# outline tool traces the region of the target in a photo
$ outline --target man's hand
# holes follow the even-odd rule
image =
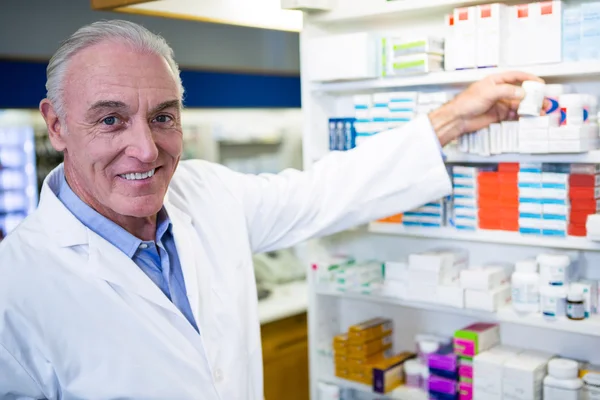
[[[543,82],[543,80],[533,75],[517,71],[493,74],[472,84],[465,90],[448,103],[428,115],[442,146],[465,133],[472,132],[485,127],[493,123],[508,120],[513,120],[517,118],[517,110],[525,92],[520,86],[523,81],[532,80]]]

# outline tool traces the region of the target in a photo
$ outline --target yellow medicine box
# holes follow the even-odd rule
[[[378,318],[374,318],[355,325],[350,326],[348,334],[349,338],[353,341],[360,339],[362,341],[366,342],[382,336],[386,332],[391,332],[393,328],[393,323],[391,319]]]
[[[387,393],[396,388],[404,383],[404,370],[403,365],[405,361],[416,357],[415,353],[407,352],[402,352],[388,359],[378,362],[372,366],[373,384],[373,390],[377,393]]]
[[[392,347],[392,335],[388,335],[370,341],[362,344],[356,345],[348,345],[347,350],[347,354],[349,358],[358,359],[367,359]]]

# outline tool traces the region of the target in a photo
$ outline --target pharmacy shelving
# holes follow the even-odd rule
[[[417,88],[430,86],[453,85],[463,85],[477,81],[491,74],[503,71],[518,69],[544,78],[549,81],[560,81],[586,78],[600,78],[600,61],[589,61],[529,66],[514,68],[492,68],[452,71],[435,72],[427,74],[348,81],[313,83],[310,88],[315,92],[332,93],[356,93],[375,90],[408,88]]]
[[[467,164],[474,163],[478,164],[487,163],[516,162],[545,163],[600,163],[600,149],[588,152],[581,153],[527,154],[521,154],[517,153],[509,154],[502,154],[485,156],[474,154],[465,153],[457,151],[449,151],[445,152],[446,160],[447,163],[458,163]]]
[[[385,395],[377,395],[377,399],[396,400],[427,400],[428,398],[427,394],[422,390],[408,387],[400,387]],[[323,380],[327,382],[335,384],[364,393],[374,393],[372,388],[368,385],[333,377]]]
[[[545,320],[541,314],[521,315],[517,313],[509,306],[503,308],[496,312],[491,312],[446,306],[441,304],[409,301],[396,298],[373,294],[364,294],[338,291],[326,288],[317,288],[316,293],[321,296],[326,296],[342,298],[394,305],[401,307],[415,308],[423,310],[454,314],[476,318],[481,321],[507,323],[577,334],[600,337],[600,317],[596,316],[592,318],[582,321],[572,321],[565,318],[554,320]]]
[[[303,155],[306,169],[329,151],[328,118],[352,115],[352,95],[393,91],[455,92],[469,84],[507,68],[492,68],[437,72],[426,74],[355,80],[322,81],[322,61],[312,47],[313,41],[338,35],[367,32],[375,35],[414,36],[446,36],[444,17],[452,8],[494,2],[475,0],[371,0],[336,0],[333,11],[305,14],[300,44],[301,48]],[[582,321],[547,321],[540,316],[520,316],[507,307],[495,313],[454,308],[438,304],[428,304],[371,295],[332,292],[321,288],[316,270],[309,274],[308,314],[309,326],[311,400],[319,400],[317,382],[323,381],[370,392],[369,386],[334,378],[333,361],[322,356],[322,350],[331,345],[332,336],[346,331],[348,326],[368,318],[383,316],[394,319],[394,347],[396,351],[413,350],[415,335],[425,332],[434,332],[450,335],[456,330],[476,321],[495,321],[501,324],[502,339],[505,344],[558,353],[563,356],[600,363],[600,349],[597,344],[600,333],[599,317]],[[399,224],[371,223],[367,229],[357,229],[311,243],[306,254],[312,264],[325,254],[344,254],[386,261],[400,261],[412,252],[439,247],[457,247],[469,250],[470,265],[517,260],[554,250],[576,254],[583,262],[583,278],[600,279],[600,243],[583,237],[552,237],[524,236],[514,232],[486,231],[467,232],[448,228],[406,228]],[[535,74],[552,83],[569,83],[577,90],[600,95],[600,60],[593,61],[531,65],[511,68]],[[583,163],[600,163],[600,150],[577,154],[505,154],[486,156],[454,152],[446,149],[446,163],[472,164],[506,162]],[[401,399],[412,400],[418,398],[399,395]],[[373,72],[355,76],[374,76]],[[572,0],[577,3],[585,0]]]
[[[430,0],[426,1],[418,0],[395,0],[391,1],[381,0],[363,1],[365,0],[337,0],[338,7],[331,11],[318,13],[310,17],[310,21],[315,24],[336,24],[356,22],[375,21],[384,18],[405,18],[426,13],[433,13],[450,9],[454,7],[458,7],[470,5],[485,4],[487,1],[477,0],[465,0],[461,1],[453,0]]]
[[[462,230],[458,230],[452,227],[408,227],[404,225],[396,223],[372,222],[369,226],[369,231],[375,233],[387,234],[411,237],[456,240],[471,242],[481,242],[524,246],[545,247],[550,248],[595,251],[600,251],[600,242],[592,241],[584,237],[552,237],[546,236],[524,235],[514,232],[490,230],[476,230],[472,231]]]

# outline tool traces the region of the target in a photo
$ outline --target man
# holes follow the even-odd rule
[[[497,75],[478,82],[443,107],[397,131],[381,133],[355,150],[328,155],[307,172],[287,171],[275,176],[246,176],[203,161],[179,162],[182,149],[181,113],[183,90],[172,52],[164,40],[133,23],[109,20],[81,28],[59,48],[48,65],[47,96],[39,105],[54,147],[65,154],[64,163],[46,177],[38,210],[0,244],[0,399],[262,399],[262,366],[256,292],[251,253],[282,248],[412,208],[450,193],[451,187],[439,148],[464,133],[513,116],[522,94],[520,81],[538,78],[518,72]]]

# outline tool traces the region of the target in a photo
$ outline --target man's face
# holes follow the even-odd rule
[[[66,132],[63,124],[61,137],[64,141],[65,167],[74,190],[100,212],[135,217],[148,217],[154,215],[162,206],[165,194],[182,153],[182,135],[180,119],[181,97],[175,77],[162,57],[148,53],[136,51],[124,44],[107,41],[82,50],[71,59],[65,79],[65,90]]]

